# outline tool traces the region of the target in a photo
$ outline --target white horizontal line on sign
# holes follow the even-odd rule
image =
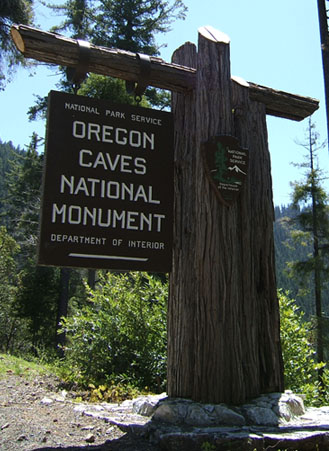
[[[88,258],[101,259],[116,260],[120,260],[139,261],[148,261],[148,258],[136,257],[115,256],[103,255],[86,254],[76,253],[71,253],[70,252],[69,257]]]

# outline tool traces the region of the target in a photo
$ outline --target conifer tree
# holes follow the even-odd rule
[[[33,0],[1,0],[0,3],[0,89],[4,89],[6,75],[9,76],[14,68],[18,63],[24,63],[24,58],[18,53],[10,36],[10,28],[12,23],[17,23],[32,24],[33,16],[32,10]]]
[[[43,160],[43,156],[38,150],[42,140],[35,132],[25,152],[15,153],[15,158],[10,161],[10,169],[6,174],[6,197],[4,206],[6,213],[6,221],[8,225],[8,231],[20,246],[20,252],[16,254],[17,271],[20,277],[20,283],[15,292],[15,309],[10,311],[15,313],[14,319],[27,325],[26,330],[26,348],[30,348],[27,343],[31,343],[35,351],[38,345],[47,346],[53,346],[55,334],[55,321],[58,302],[59,278],[58,270],[51,268],[44,268],[36,266],[36,255],[38,236]]]
[[[16,155],[15,159],[11,161],[11,167],[9,171],[6,175],[6,180],[8,192],[5,204],[6,208],[8,225],[8,230],[21,246],[25,257],[29,256],[31,245],[34,249],[38,232],[38,228],[40,201],[43,160],[43,155],[38,153],[38,148],[42,140],[37,134],[33,133],[30,144],[25,152]]]
[[[155,42],[155,34],[168,32],[171,24],[175,19],[185,19],[186,8],[181,0],[168,1],[164,0],[66,0],[62,5],[47,5],[65,16],[64,22],[52,29],[59,32],[68,31],[72,37],[88,40],[94,44],[153,55],[159,54],[159,48]]]
[[[319,144],[318,140],[319,136],[315,130],[315,126],[310,119],[309,124],[307,141],[302,145],[307,151],[305,162],[297,165],[306,169],[303,181],[293,183],[292,205],[298,213],[293,220],[301,229],[292,231],[292,237],[298,242],[310,243],[312,251],[306,259],[298,261],[292,262],[289,265],[292,275],[299,276],[301,281],[305,281],[309,277],[313,279],[317,338],[316,337],[317,358],[318,362],[324,362],[324,339],[322,295],[323,290],[329,279],[329,218],[328,195],[322,187],[323,175],[317,164],[317,157],[318,151],[324,147],[325,143]]]
[[[184,19],[187,9],[181,0],[166,1],[162,0],[67,0],[62,4],[58,5],[48,4],[47,6],[66,18],[58,25],[53,27],[51,31],[63,33],[68,32],[72,38],[86,40],[96,45],[117,48],[137,53],[143,53],[149,55],[159,55],[160,48],[155,41],[155,34],[170,31],[170,24],[175,20]],[[81,89],[78,93],[95,98],[111,101],[115,103],[135,104],[134,96],[129,95],[122,80],[98,75],[90,74],[86,82],[82,84]],[[148,103],[143,106],[151,105],[160,109],[170,106],[170,97],[168,92],[154,88],[148,88],[145,93]],[[37,95],[37,103],[29,109],[29,117],[32,121],[38,117],[44,117],[47,105],[47,99]],[[72,72],[69,68],[61,82],[61,89],[68,92],[72,90],[72,82],[67,80],[67,74],[72,78]],[[79,87],[75,86],[74,91]]]

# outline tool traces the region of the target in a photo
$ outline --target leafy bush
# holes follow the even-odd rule
[[[325,392],[321,390],[318,380],[318,370],[325,365],[315,362],[315,351],[310,343],[310,339],[312,332],[312,327],[311,323],[304,320],[304,314],[296,305],[294,300],[288,298],[288,295],[279,291],[280,316],[281,324],[280,330],[284,367],[285,388],[291,390],[295,393],[304,394],[306,404],[311,405],[319,405],[328,402],[327,396]],[[324,383],[329,382],[329,372],[325,369],[323,378]]]
[[[76,381],[85,385],[92,383],[96,385],[116,382],[121,383],[133,383],[141,387],[147,386],[155,390],[161,390],[165,387],[166,364],[166,303],[168,291],[168,284],[160,282],[157,278],[146,273],[132,272],[128,274],[118,274],[110,273],[100,276],[100,280],[95,290],[91,291],[87,302],[81,309],[71,316],[63,320],[62,328],[66,333],[68,342],[65,349],[66,361],[66,368],[70,368],[71,375]]]
[[[127,399],[132,399],[142,395],[146,393],[129,384],[125,384],[110,382],[109,384],[96,386],[89,383],[88,390],[81,399],[86,400],[90,402],[106,402],[119,403]]]
[[[141,389],[146,388],[156,391],[165,390],[166,364],[166,305],[168,285],[147,273],[134,272],[127,274],[113,274],[101,275],[96,290],[90,290],[87,302],[77,311],[63,321],[62,326],[66,333],[68,342],[65,350],[66,360],[62,369],[66,371],[66,377],[88,388],[92,399],[108,400],[123,399],[134,392],[134,387]],[[318,371],[323,365],[316,363],[315,352],[310,340],[313,332],[311,323],[305,321],[303,312],[296,306],[295,301],[279,291],[279,297],[281,321],[281,339],[285,373],[285,387],[295,393],[304,394],[306,405],[321,405],[329,402],[329,396],[320,387],[318,380]],[[329,387],[329,371],[325,369],[323,379],[325,386]]]

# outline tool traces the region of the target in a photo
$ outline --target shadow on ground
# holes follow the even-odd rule
[[[59,447],[40,447],[34,449],[33,451],[52,451],[56,450],[71,451],[112,451],[160,451],[160,448],[155,445],[150,444],[150,442],[141,438],[137,437],[134,435],[128,433],[118,439],[111,440],[107,440],[104,444],[98,445],[79,446]]]

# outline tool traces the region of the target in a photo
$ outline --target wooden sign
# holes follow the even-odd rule
[[[112,105],[104,101],[52,91],[49,96],[49,105],[47,129],[46,162],[44,178],[39,255],[39,264],[74,267],[103,268],[122,270],[144,270],[166,272],[171,270],[173,214],[173,130],[171,113],[124,105]]]
[[[237,139],[232,136],[223,135],[212,137],[210,140],[203,144],[202,149],[205,165],[207,175],[219,199],[224,205],[228,206],[236,200],[240,192],[247,174],[248,166],[248,150],[241,148]]]

